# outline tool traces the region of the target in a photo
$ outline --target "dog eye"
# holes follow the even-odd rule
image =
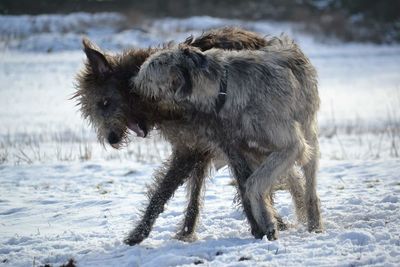
[[[101,109],[105,109],[110,105],[110,101],[108,99],[104,99],[104,100],[98,103],[98,105]]]

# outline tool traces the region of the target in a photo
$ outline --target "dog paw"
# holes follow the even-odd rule
[[[252,234],[256,239],[261,239],[265,236],[267,236],[268,240],[272,241],[277,239],[278,235],[278,232],[274,224],[273,226],[267,227],[266,231],[261,230],[260,228],[254,229],[253,228],[251,232]]]
[[[264,233],[260,228],[256,227],[251,229],[251,234],[257,239],[262,239],[265,234]]]
[[[130,246],[133,246],[138,244],[142,242],[142,241],[146,238],[140,235],[129,235],[124,241],[124,243]]]
[[[128,245],[133,246],[140,243],[146,238],[148,237],[148,233],[141,231],[137,229],[135,229],[129,234],[127,238],[125,238],[124,243]]]
[[[267,231],[266,235],[269,241],[273,241],[278,239],[278,231],[275,229],[271,229],[267,230]]]
[[[197,235],[194,233],[190,233],[178,232],[175,236],[174,238],[181,241],[186,242],[193,242],[197,240]]]
[[[318,233],[322,233],[323,231],[323,227],[321,221],[309,221],[308,226],[308,231],[311,232]]]
[[[308,231],[311,233],[322,233],[323,231],[323,227],[321,226],[308,226]]]
[[[136,245],[140,243],[145,239],[143,238],[132,236],[128,236],[125,240],[124,238],[124,243],[130,246],[132,246]]]
[[[269,241],[273,241],[277,239],[278,238],[278,234],[277,225],[274,223],[270,223],[265,225],[264,226],[264,232],[266,236]]]

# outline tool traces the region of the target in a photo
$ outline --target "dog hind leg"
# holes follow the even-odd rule
[[[270,140],[275,140],[274,146],[277,148],[275,151],[271,152],[261,165],[253,173],[246,183],[246,196],[250,201],[253,216],[269,240],[277,240],[277,230],[276,221],[274,217],[274,210],[270,198],[264,196],[271,191],[273,186],[279,177],[286,176],[293,167],[300,154],[304,152],[307,146],[303,135],[298,124],[294,124],[294,127],[278,127],[273,128],[277,133],[270,132],[271,135],[279,138],[270,138]]]
[[[305,196],[305,192],[303,178],[301,174],[294,168],[292,168],[288,174],[286,180],[287,178],[287,182],[288,188],[291,194],[294,206],[297,219],[300,222],[306,222],[305,207],[305,202],[304,204]]]
[[[305,197],[305,204],[308,222],[308,231],[321,232],[323,229],[322,221],[320,213],[320,201],[316,190],[317,184],[317,180],[316,175],[318,166],[319,148],[316,131],[312,131],[309,142],[310,145],[313,149],[310,160],[303,166],[305,176],[306,180]]]

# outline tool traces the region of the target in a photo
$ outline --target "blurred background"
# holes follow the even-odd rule
[[[261,20],[288,21],[305,23],[304,28],[316,34],[333,35],[345,41],[370,41],[379,43],[396,42],[400,41],[400,0],[392,0],[377,1],[371,0],[246,0],[242,1],[232,0],[143,0],[39,0],[35,1],[25,0],[2,0],[0,4],[0,13],[5,14],[28,14],[84,12],[120,12],[127,16],[130,22],[136,22],[141,19],[148,17],[158,18],[163,17],[183,17],[207,15],[215,17],[240,19]]]

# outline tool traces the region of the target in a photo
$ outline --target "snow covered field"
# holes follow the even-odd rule
[[[129,28],[124,18],[117,14],[78,14],[69,15],[23,16],[0,16],[0,266],[59,266],[74,257],[78,266],[167,266],[199,264],[213,266],[281,266],[357,266],[362,265],[397,266],[400,259],[400,110],[400,46],[380,46],[369,44],[344,44],[332,40],[322,43],[301,32],[298,25],[284,23],[236,21],[205,17],[148,21],[133,29]],[[120,242],[138,218],[145,199],[145,185],[151,181],[151,174],[168,155],[170,147],[155,136],[144,140],[132,137],[132,143],[120,152],[97,145],[93,132],[81,118],[73,102],[68,100],[73,92],[73,77],[82,64],[83,53],[79,51],[81,35],[85,34],[109,50],[116,51],[130,47],[144,47],[170,40],[180,41],[192,34],[198,35],[204,29],[234,24],[266,34],[287,33],[295,39],[309,56],[319,72],[322,104],[320,114],[321,138],[321,160],[318,189],[320,193],[326,231],[321,234],[309,234],[303,226],[296,223],[289,195],[285,192],[278,192],[276,204],[280,213],[291,225],[290,230],[280,233],[279,241],[253,240],[243,215],[233,204],[234,188],[229,185],[231,178],[227,169],[220,170],[207,184],[204,207],[197,233],[199,240],[191,244],[183,243],[172,238],[181,219],[185,203],[185,189],[179,190],[157,222],[149,238],[139,246],[129,247]]]

